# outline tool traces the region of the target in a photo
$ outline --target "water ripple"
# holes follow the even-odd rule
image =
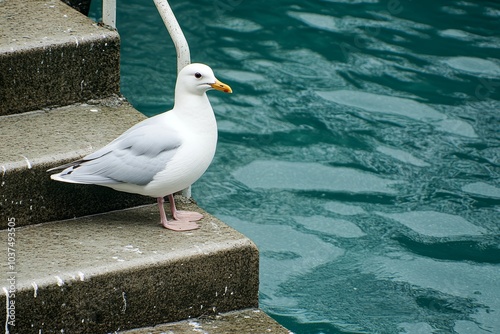
[[[397,190],[392,186],[403,183],[400,181],[388,180],[374,175],[349,168],[337,167],[330,167],[315,163],[256,160],[245,166],[235,170],[232,174],[237,180],[254,189],[282,189],[305,190],[325,190],[333,192],[397,194]]]
[[[481,235],[488,232],[484,229],[471,223],[460,216],[444,213],[432,211],[410,211],[412,212],[396,213],[392,213],[374,212],[378,215],[395,220],[416,232],[423,235],[437,237],[445,237],[468,236]]]
[[[357,225],[352,222],[346,220],[340,219],[335,219],[327,217],[321,216],[314,216],[304,217],[296,216],[294,219],[296,222],[302,225],[309,230],[320,232],[322,234],[329,234],[344,238],[358,238],[364,236],[365,234]]]
[[[452,58],[445,59],[444,63],[453,68],[457,70],[483,76],[490,77],[496,77],[500,76],[500,66],[494,62],[490,60],[472,57],[450,57]]]
[[[380,95],[370,93],[344,90],[328,91],[316,92],[319,96],[327,100],[340,104],[365,110],[370,112],[383,113],[401,116],[421,121],[431,121],[442,120],[446,117],[431,107],[419,102],[404,98]]]
[[[500,199],[500,188],[486,183],[484,182],[473,182],[475,183],[470,183],[463,186],[462,189],[463,191],[471,194],[476,195],[487,197],[489,198]]]

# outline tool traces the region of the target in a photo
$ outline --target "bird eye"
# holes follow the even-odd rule
[[[196,72],[195,75],[195,77],[199,79],[200,78],[203,76],[198,72]]]

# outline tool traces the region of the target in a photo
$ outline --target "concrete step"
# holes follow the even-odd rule
[[[146,118],[121,98],[114,97],[87,104],[73,105],[50,110],[42,110],[26,113],[0,117],[0,228],[7,228],[8,218],[15,217],[18,226],[76,217],[155,202],[152,198],[118,192],[104,187],[62,183],[51,180],[46,169],[75,160],[105,145],[133,125]]]
[[[280,325],[262,311],[258,309],[245,309],[212,316],[206,316],[194,319],[185,320],[180,322],[158,325],[153,327],[137,329],[126,331],[118,332],[118,334],[163,334],[167,333],[172,334],[199,333],[214,334],[232,334],[236,333],[247,334],[254,333],[261,334],[265,333],[280,334],[290,334],[291,332]]]
[[[38,109],[49,106],[62,106],[94,99],[104,98],[119,93],[119,36],[116,31],[101,26],[59,0],[1,0],[0,5],[0,115],[12,114]]]
[[[181,209],[201,212],[205,216],[198,231],[180,233],[164,229],[160,224],[157,207],[152,205],[75,219],[21,227],[14,226],[18,220],[10,219],[11,231],[5,230],[0,231],[0,238],[6,245],[11,236],[8,263],[3,266],[0,276],[3,287],[0,292],[0,315],[6,315],[5,324],[13,320],[15,325],[6,327],[12,333],[107,333],[200,317],[213,316],[220,312],[258,307],[258,250],[250,240],[199,208],[189,200],[179,196],[176,201]]]

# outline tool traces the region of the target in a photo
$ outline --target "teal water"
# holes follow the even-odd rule
[[[206,174],[193,187],[193,195],[202,207],[251,238],[261,250],[260,306],[294,333],[500,333],[500,3],[492,1],[430,1],[390,0],[272,1],[206,1],[170,1],[191,47],[192,61],[208,63],[221,80],[231,85],[235,94],[209,93],[218,120],[220,137],[216,157]],[[152,1],[119,1],[118,28],[122,38],[122,93],[141,111],[149,116],[172,107],[176,65],[175,51]],[[100,17],[94,3],[93,17]]]

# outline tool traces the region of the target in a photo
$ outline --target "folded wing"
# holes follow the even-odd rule
[[[64,169],[61,173],[50,176],[56,180],[73,183],[94,184],[108,185],[122,183],[127,183],[139,185],[145,185],[150,182],[157,173],[165,169],[167,164],[175,155],[178,149],[182,144],[182,139],[174,129],[166,129],[164,125],[160,126],[149,118],[146,122],[142,122],[131,128],[105,147],[75,162],[54,168],[48,171]]]

